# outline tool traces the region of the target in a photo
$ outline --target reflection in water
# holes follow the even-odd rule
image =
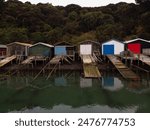
[[[114,77],[103,77],[102,80],[102,86],[103,88],[109,90],[114,91],[121,90],[119,89],[123,88],[123,84],[121,80],[118,79],[120,78]]]
[[[84,113],[82,112],[87,113],[100,113],[98,112],[103,113],[133,113],[137,111],[138,110],[138,106],[133,106],[126,108],[119,109],[115,108],[112,108],[106,105],[104,106],[97,105],[91,106],[86,106],[75,108],[73,108],[70,106],[65,105],[61,104],[62,105],[57,105],[55,106],[51,109],[47,109],[39,107],[36,107],[32,109],[25,109],[18,111],[12,111],[13,114],[13,112],[17,113],[17,112],[21,113],[19,112],[24,113],[42,113],[40,112],[45,113]]]
[[[84,78],[80,77],[80,86],[81,88],[92,87],[92,79],[88,78]]]
[[[61,77],[56,77],[55,80],[55,86],[65,86],[63,87],[67,86],[67,82],[65,78],[63,76]]]
[[[50,79],[46,81],[47,74],[42,75],[37,78],[34,82],[32,82],[33,78],[36,74],[17,75],[13,77],[9,77],[6,80],[0,81],[0,112],[8,112],[12,111],[25,112],[150,112],[150,104],[149,100],[150,96],[150,86],[147,85],[150,80],[145,79],[143,76],[141,81],[137,82],[132,81],[128,81],[121,78],[120,75],[109,73],[104,74],[102,80],[94,79],[86,79],[81,76],[80,72],[72,71],[74,72],[58,72],[54,75],[52,75]]]

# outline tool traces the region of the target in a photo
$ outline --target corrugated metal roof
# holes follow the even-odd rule
[[[7,46],[5,45],[1,45],[0,43],[0,48],[7,48]]]
[[[28,43],[15,42],[11,43],[6,45],[9,46],[13,44],[19,44],[19,45],[31,47],[32,45]]]
[[[41,42],[39,42],[31,46],[32,47],[38,45],[43,45],[51,48],[55,46],[45,43]]]
[[[123,42],[127,44],[127,43],[131,43],[139,40],[139,41],[143,41],[149,43],[150,43],[150,41],[144,39],[138,38],[130,40]]]

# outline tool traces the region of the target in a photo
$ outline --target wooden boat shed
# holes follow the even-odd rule
[[[57,56],[65,56],[70,57],[74,59],[75,59],[75,53],[76,47],[70,43],[66,42],[63,41],[63,42],[56,43],[54,46],[54,55]]]
[[[89,40],[85,40],[87,41],[83,41],[79,43],[79,52],[80,56],[83,55],[93,55],[93,53],[100,53],[100,43],[95,41]]]
[[[31,44],[18,42],[12,42],[14,43],[7,44],[8,50],[7,52],[8,56],[16,55],[19,56],[23,56],[27,57],[28,56],[29,48],[29,47],[33,46]]]
[[[29,48],[29,56],[36,56],[45,57],[52,58],[54,55],[54,46],[46,43],[39,42],[33,45]]]
[[[135,39],[123,42],[126,44],[126,49],[129,50],[135,54],[141,54],[142,53],[143,54],[150,55],[150,41],[144,39],[138,38],[136,39]]]
[[[2,59],[6,57],[7,53],[7,46],[5,45],[0,45],[0,59]]]
[[[121,55],[119,54],[125,50],[125,46],[124,43],[116,40],[109,40],[109,41],[102,43],[102,48],[101,52],[102,50],[102,55]]]

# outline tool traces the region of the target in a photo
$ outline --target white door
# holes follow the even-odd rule
[[[80,55],[91,55],[92,53],[92,45],[80,45]]]

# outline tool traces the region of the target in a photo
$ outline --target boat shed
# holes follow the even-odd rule
[[[29,47],[33,46],[31,44],[18,42],[12,42],[14,43],[7,44],[8,52],[7,50],[8,56],[16,55],[21,56],[28,56],[29,48]]]
[[[109,41],[102,43],[102,55],[120,55],[120,53],[124,51],[125,47],[124,43],[116,40],[109,40]]]
[[[95,41],[89,40],[85,40],[87,41],[83,41],[79,43],[80,48],[79,46],[79,52],[80,56],[83,55],[93,55],[93,53],[100,53],[100,43]]]
[[[63,42],[56,43],[54,46],[55,46],[54,51],[54,55],[57,56],[66,56],[73,57],[74,60],[75,56],[75,49],[76,47],[70,43],[66,42],[63,41]]]
[[[129,50],[135,54],[141,54],[141,53],[145,54],[150,55],[150,41],[144,39],[138,38],[136,39],[135,39],[123,42],[126,44],[126,49]]]
[[[2,59],[6,57],[7,53],[7,46],[5,45],[0,45],[0,59]]]
[[[39,56],[51,58],[54,56],[54,46],[46,43],[39,42],[33,45],[29,48],[29,56]]]

